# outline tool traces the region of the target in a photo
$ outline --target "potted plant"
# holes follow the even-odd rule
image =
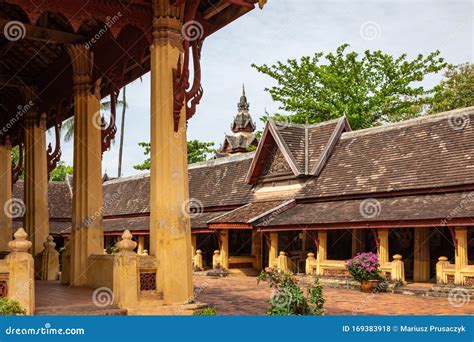
[[[361,283],[361,291],[364,292],[370,293],[374,291],[382,280],[380,273],[378,257],[377,253],[368,252],[370,253],[359,253],[353,258],[346,261],[346,266],[349,272],[353,279]]]

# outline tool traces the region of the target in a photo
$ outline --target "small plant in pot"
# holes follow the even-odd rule
[[[373,293],[382,280],[380,273],[380,266],[377,253],[368,252],[370,253],[359,253],[353,258],[346,261],[346,266],[349,272],[353,279],[361,283],[361,292]]]

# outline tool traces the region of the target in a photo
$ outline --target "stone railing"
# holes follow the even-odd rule
[[[308,253],[307,255],[305,271],[307,275],[326,276],[324,277],[342,278],[349,277],[350,275],[345,265],[345,261],[341,260],[316,260],[314,253]],[[388,262],[381,266],[381,273],[387,280],[405,282],[404,267],[401,255],[394,255],[394,259],[392,262]]]
[[[438,284],[455,285],[474,286],[474,265],[467,265],[463,267],[457,269],[455,264],[451,264],[446,257],[442,256],[440,256],[436,265],[436,276]]]
[[[229,268],[250,268],[255,267],[256,262],[256,258],[253,256],[230,256],[229,259]]]
[[[156,260],[155,256],[141,255],[139,257],[139,289],[141,295],[151,295],[155,294],[157,289],[156,280],[156,275],[157,269]]]

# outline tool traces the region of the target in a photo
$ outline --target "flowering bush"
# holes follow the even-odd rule
[[[271,299],[271,305],[267,312],[268,315],[324,315],[324,298],[321,286],[317,277],[314,283],[306,290],[306,296],[303,290],[299,285],[296,278],[289,273],[279,272],[277,269],[267,268],[257,277],[257,283],[263,282],[267,282],[273,291]]]
[[[368,253],[359,253],[353,258],[346,261],[346,266],[353,279],[357,281],[368,280],[377,280],[381,279],[380,272],[379,268],[380,266],[378,259],[378,254],[370,252]]]

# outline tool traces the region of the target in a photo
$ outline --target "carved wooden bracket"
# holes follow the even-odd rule
[[[183,106],[186,105],[186,120],[188,120],[195,114],[196,108],[202,98],[203,90],[201,84],[201,67],[200,63],[201,49],[205,36],[205,23],[199,21],[196,17],[201,0],[192,0],[187,2],[183,0],[170,0],[171,6],[178,6],[185,5],[183,21],[184,25],[194,21],[196,26],[201,31],[197,33],[197,36],[190,39],[183,36],[183,42],[184,58],[179,57],[176,68],[172,70],[174,99],[173,104],[174,130],[177,133],[179,126],[180,114]],[[189,62],[192,54],[194,74],[192,87],[189,89]]]
[[[103,116],[102,119],[102,124],[101,122],[102,128],[101,132],[102,134],[102,153],[109,149],[112,141],[115,137],[117,131],[116,124],[116,105],[119,92],[115,90],[110,93],[111,103],[111,115],[110,120],[108,126],[106,126]]]
[[[47,164],[48,178],[52,171],[56,168],[62,154],[60,142],[60,130],[62,125],[61,116],[62,106],[61,103],[58,107],[58,111],[56,116],[56,120],[54,128],[55,130],[55,148],[53,152],[51,143],[49,143],[46,153],[47,153]]]

